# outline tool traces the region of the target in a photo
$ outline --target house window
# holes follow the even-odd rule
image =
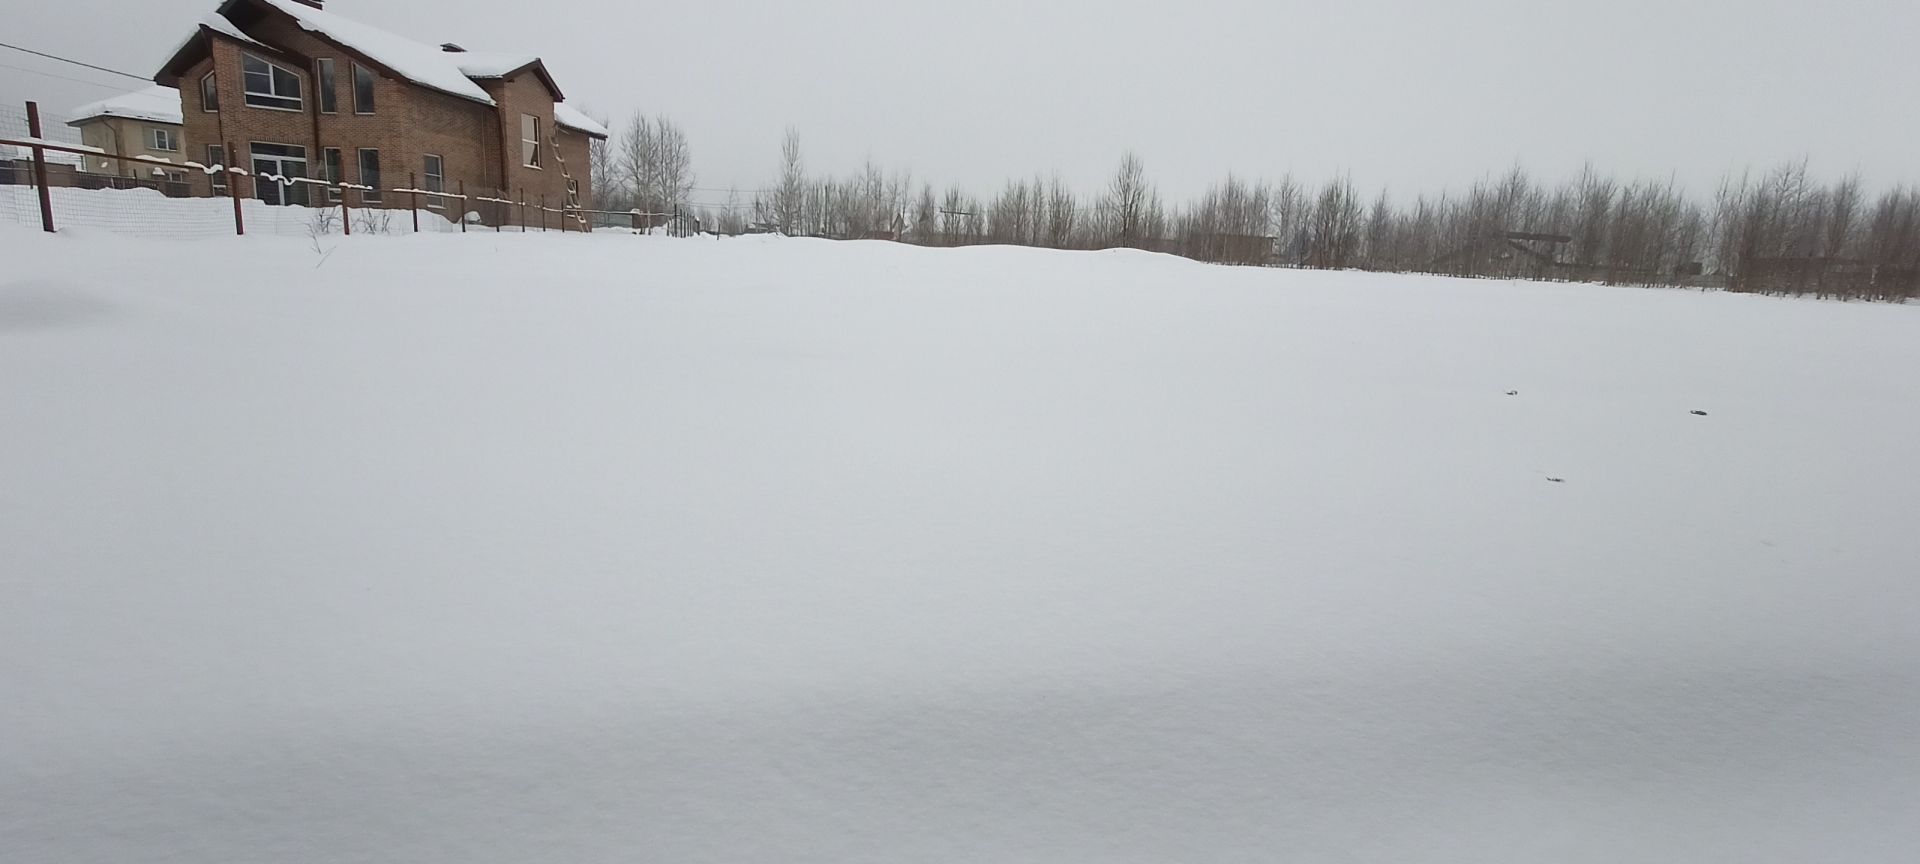
[[[208,145],[206,149],[207,153],[207,167],[214,171],[209,175],[213,193],[216,197],[224,197],[229,194],[228,179],[228,173],[226,169],[226,155],[223,145]]]
[[[202,103],[202,111],[211,113],[219,111],[219,104],[217,82],[214,72],[210,72],[200,80],[200,96]]]
[[[178,152],[180,147],[177,135],[172,130],[161,128],[150,128],[149,145],[152,150],[162,152]]]
[[[425,191],[438,193],[445,192],[444,161],[441,156],[428,154],[424,158],[424,165]],[[440,209],[444,207],[444,199],[436,196],[428,196],[428,207],[432,209]]]
[[[343,198],[343,190],[337,185],[344,180],[343,165],[343,151],[339,148],[323,148],[323,155],[322,178],[331,184],[327,190],[327,196],[330,203],[340,203]]]
[[[382,186],[380,160],[380,151],[376,149],[359,149],[359,170],[360,184],[372,188],[361,192],[363,201],[372,203],[382,201]]]
[[[261,200],[270,205],[305,205],[309,203],[308,184],[288,181],[308,177],[306,148],[294,145],[253,142],[250,146],[256,189]]]
[[[243,54],[243,74],[246,105],[281,110],[300,110],[302,106],[301,83],[296,73],[249,54]]]
[[[329,114],[337,112],[336,69],[336,61],[331,58],[320,58],[315,61],[315,86],[320,112]]]
[[[353,66],[354,90],[354,109],[357,114],[375,114],[375,77],[373,72],[356,62]]]
[[[523,165],[527,167],[540,168],[541,162],[540,121],[537,116],[522,114],[521,130],[523,157]]]

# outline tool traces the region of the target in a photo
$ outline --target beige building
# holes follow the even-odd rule
[[[83,144],[113,155],[132,159],[143,156],[174,163],[170,166],[88,156],[80,159],[81,174],[118,178],[130,185],[163,182],[184,183],[187,178],[187,170],[179,164],[191,159],[184,128],[179,91],[172,87],[154,86],[79,107],[67,124],[79,130]]]

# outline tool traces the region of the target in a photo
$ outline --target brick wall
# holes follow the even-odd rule
[[[537,74],[527,71],[508,79],[476,81],[496,101],[498,108],[384,76],[373,63],[364,64],[374,75],[374,111],[359,114],[354,103],[355,56],[279,17],[269,16],[245,25],[249,35],[276,48],[271,52],[224,37],[210,37],[212,55],[189,69],[179,82],[191,151],[181,156],[204,162],[206,144],[232,142],[239,152],[228,154],[228,164],[251,168],[250,145],[256,142],[305,147],[310,177],[322,176],[327,149],[340,149],[343,181],[374,186],[361,171],[361,150],[377,150],[383,190],[425,183],[426,155],[441,156],[447,192],[456,191],[463,180],[469,195],[545,201],[556,207],[565,200],[568,178],[578,181],[584,197],[590,186],[586,136],[554,126],[552,94]],[[245,103],[241,55],[249,52],[290,72],[301,80],[303,103],[299,111],[250,106]],[[521,115],[538,117],[543,137],[540,167],[522,164]],[[321,112],[316,62],[324,57],[334,60],[334,113]],[[203,111],[200,81],[211,70],[217,79],[220,111]],[[516,219],[515,208],[476,208],[491,219]],[[384,207],[410,207],[412,195],[382,194]],[[204,194],[210,181],[203,176],[195,179],[196,190]]]

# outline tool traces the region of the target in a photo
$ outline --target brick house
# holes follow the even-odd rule
[[[350,193],[353,205],[405,206],[410,198],[390,192],[416,181],[420,189],[453,192],[462,181],[468,194],[591,207],[590,141],[607,137],[606,129],[564,103],[564,96],[538,56],[467,52],[455,45],[427,46],[324,10],[324,0],[225,0],[170,58],[154,81],[179,88],[186,140],[194,143],[193,161],[249,167],[257,173],[330,180],[374,187],[375,191],[343,193],[302,184],[250,183],[268,203],[324,205]],[[228,162],[228,145],[243,151],[240,161]],[[422,198],[423,206],[445,209],[440,199]],[[511,208],[496,208],[501,221],[512,220]],[[220,179],[200,175],[195,182],[212,185]]]
[[[77,107],[66,124],[80,131],[82,144],[125,159],[141,157],[178,163],[195,157],[184,155],[189,149],[184,139],[180,97],[174,88],[155,86]],[[96,157],[73,158],[80,172],[90,177],[113,178],[107,185],[154,185],[162,183],[184,184],[188,172],[183,168]]]

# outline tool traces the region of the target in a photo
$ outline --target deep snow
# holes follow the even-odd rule
[[[0,859],[25,862],[1410,862],[1909,862],[1920,856],[1920,479],[1911,452],[1920,420],[1920,309],[1597,287],[1209,267],[1162,256],[790,240],[488,234],[339,239],[324,262],[302,240],[259,237],[164,244],[0,228],[0,745]]]

